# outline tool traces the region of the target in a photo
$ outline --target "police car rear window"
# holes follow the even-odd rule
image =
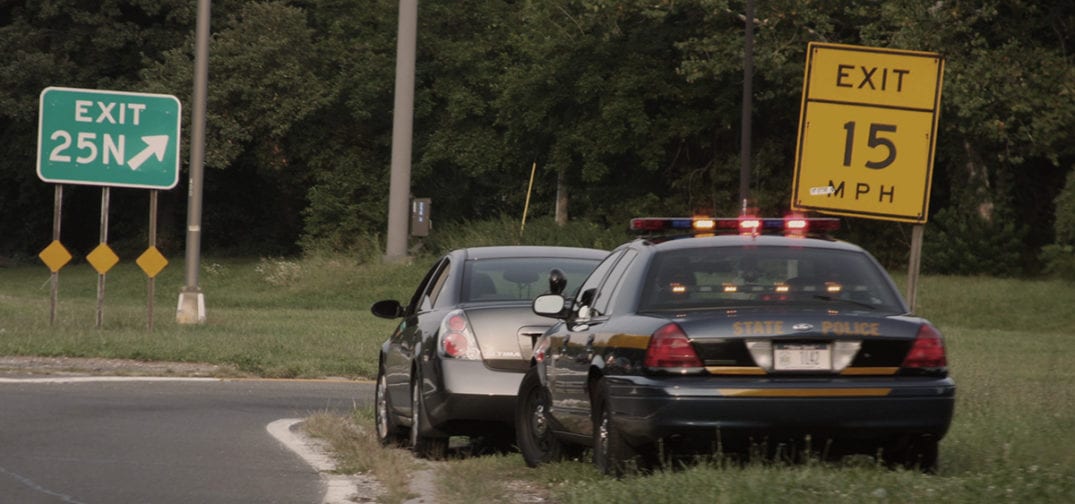
[[[839,309],[858,309],[885,312],[902,312],[898,293],[893,289],[886,273],[864,254],[858,252],[817,248],[756,246],[730,247],[719,247],[670,250],[659,253],[651,263],[641,297],[640,311],[671,309],[705,309],[765,305],[797,305],[806,306],[839,305]]]

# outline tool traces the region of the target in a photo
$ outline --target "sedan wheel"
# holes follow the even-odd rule
[[[410,441],[411,447],[416,456],[434,460],[444,459],[447,451],[448,437],[432,437],[423,435],[422,431],[425,427],[425,414],[421,397],[421,377],[415,376],[412,385],[412,424],[410,430]]]
[[[405,433],[401,429],[392,411],[392,407],[387,392],[387,381],[383,368],[381,368],[378,375],[377,384],[375,391],[375,417],[377,437],[382,446],[398,445],[406,441]]]
[[[562,460],[565,454],[565,446],[552,432],[548,417],[549,395],[540,382],[536,367],[531,367],[522,380],[519,391],[515,415],[516,441],[527,465],[533,467],[546,463]]]

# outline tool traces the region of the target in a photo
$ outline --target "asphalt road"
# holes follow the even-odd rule
[[[282,418],[303,418],[320,411],[346,412],[372,401],[373,384],[335,381],[96,381],[69,383],[49,383],[0,380],[0,504],[227,503],[320,503],[325,492],[319,473],[267,432],[267,425]]]

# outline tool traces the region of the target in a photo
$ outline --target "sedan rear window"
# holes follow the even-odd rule
[[[641,298],[640,310],[731,308],[764,305],[838,305],[842,309],[860,309],[895,313],[903,310],[897,293],[893,288],[886,273],[864,253],[820,248],[798,247],[747,246],[695,248],[664,251],[653,258]]]
[[[598,260],[534,257],[506,258],[468,261],[464,270],[464,278],[461,296],[463,302],[531,300],[549,289],[548,282],[549,273],[554,267],[563,271],[567,280],[567,294],[577,289],[597,264]]]

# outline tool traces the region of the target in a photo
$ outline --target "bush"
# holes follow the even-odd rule
[[[1075,246],[1054,244],[1044,247],[1042,251],[1042,259],[1046,266],[1045,273],[1050,275],[1054,275],[1062,279],[1075,281]]]
[[[442,227],[435,227],[428,237],[420,240],[422,252],[437,255],[459,248],[478,246],[513,245],[552,245],[610,249],[631,239],[624,229],[608,229],[591,222],[579,221],[572,221],[561,227],[550,217],[530,219],[523,228],[520,220],[502,215],[499,219],[479,221],[464,221],[446,224]]]
[[[1025,227],[1015,225],[1015,219],[1001,207],[997,207],[990,220],[985,219],[975,210],[950,207],[938,212],[932,226],[927,227],[924,239],[922,262],[924,271],[928,273],[952,275],[988,275],[1002,277],[1018,276],[1023,273],[1022,244],[1027,234]]]
[[[1055,201],[1056,220],[1054,225],[1056,242],[1043,248],[1042,253],[1042,259],[1045,264],[1045,272],[1067,280],[1075,280],[1075,171],[1070,171],[1065,186]]]

